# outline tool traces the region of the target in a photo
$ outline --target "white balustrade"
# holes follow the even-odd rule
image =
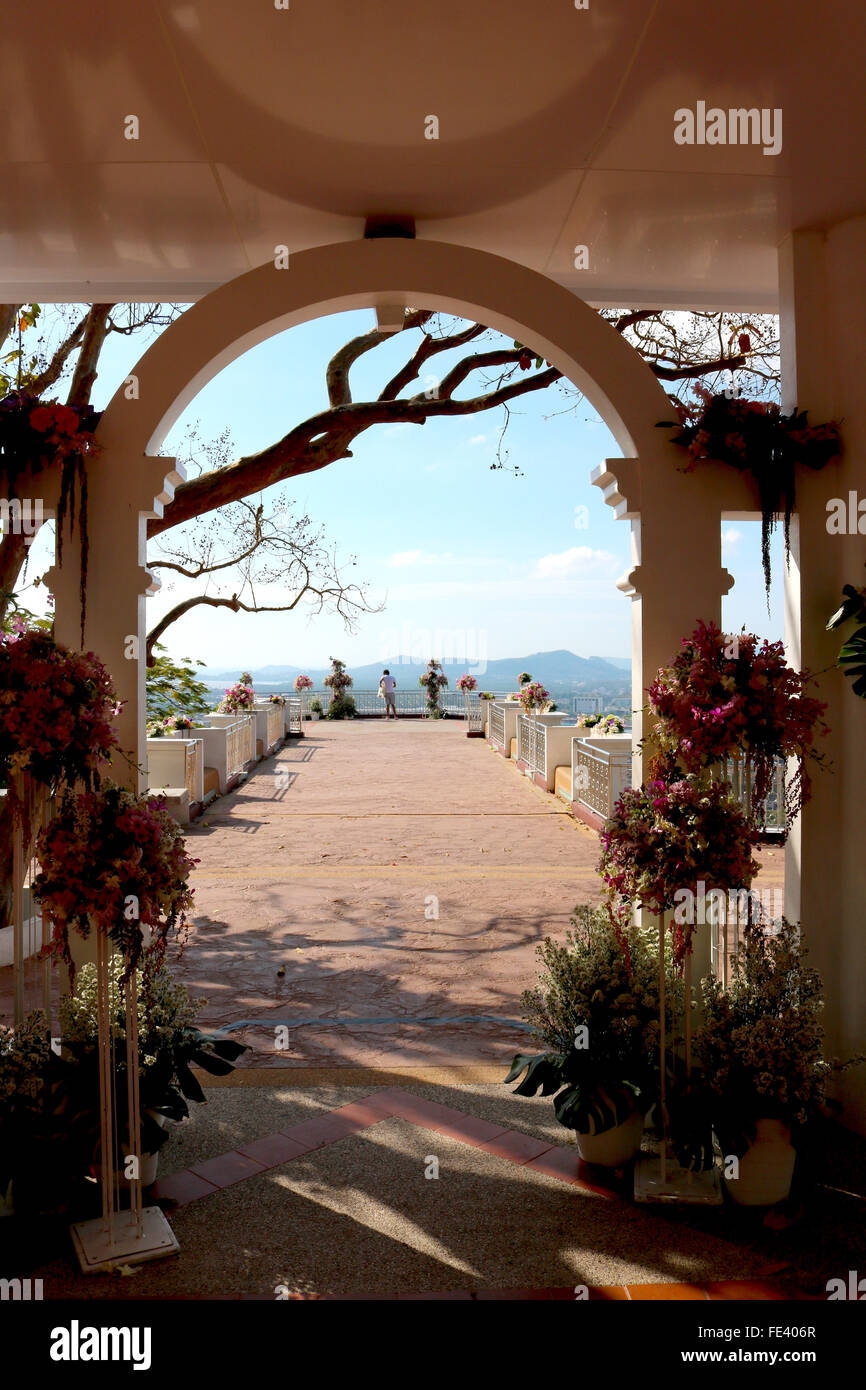
[[[572,800],[583,805],[606,821],[612,814],[614,805],[625,788],[631,784],[632,751],[631,738],[627,736],[611,736],[592,739],[572,736]]]

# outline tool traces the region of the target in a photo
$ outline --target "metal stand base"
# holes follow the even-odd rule
[[[665,1169],[665,1182],[661,1176],[661,1158],[659,1153],[644,1151],[639,1155],[634,1174],[634,1198],[636,1202],[673,1202],[687,1204],[720,1205],[723,1201],[719,1168],[717,1166],[705,1171],[695,1172],[682,1168],[671,1154],[667,1155]]]
[[[77,1223],[69,1228],[83,1274],[105,1272],[120,1264],[133,1264],[160,1258],[178,1252],[180,1247],[161,1208],[152,1206],[142,1209],[142,1235],[138,1236],[136,1220],[128,1210],[115,1213],[111,1235],[105,1218],[100,1217]]]

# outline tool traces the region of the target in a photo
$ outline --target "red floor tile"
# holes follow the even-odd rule
[[[769,1283],[753,1281],[725,1281],[727,1282],[708,1283],[701,1285],[711,1301],[727,1300],[774,1301],[786,1300],[787,1295],[776,1286]]]
[[[265,1171],[265,1165],[238,1152],[233,1151],[192,1166],[189,1171],[211,1183],[218,1188],[224,1188],[237,1182]]]
[[[333,1116],[340,1117],[352,1122],[357,1130],[366,1128],[393,1114],[393,1110],[387,1101],[379,1103],[375,1096],[369,1096],[360,1101],[351,1103],[340,1107],[332,1112]]]
[[[280,1133],[290,1138],[307,1152],[334,1142],[369,1126],[337,1112],[323,1112],[323,1113],[285,1128]]]
[[[693,1285],[673,1283],[660,1283],[656,1284],[639,1284],[627,1286],[628,1296],[633,1301],[707,1301],[708,1297],[702,1287]]]
[[[544,1140],[519,1132],[507,1130],[497,1137],[479,1145],[484,1151],[520,1164],[525,1164],[556,1147],[548,1140]]]
[[[183,1170],[158,1180],[153,1190],[155,1199],[169,1199],[180,1205],[184,1205],[201,1197],[209,1195],[217,1191],[217,1186],[189,1170]]]
[[[610,1188],[603,1186],[586,1176],[586,1165],[582,1164],[576,1149],[554,1148],[525,1164],[526,1168],[575,1184],[584,1190],[608,1198],[618,1194]]]
[[[239,1145],[237,1152],[256,1161],[266,1169],[277,1166],[309,1151],[303,1145],[280,1133],[276,1133]]]

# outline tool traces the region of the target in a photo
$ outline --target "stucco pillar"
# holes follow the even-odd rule
[[[683,473],[685,454],[670,444],[660,429],[657,450],[639,459],[611,459],[592,476],[619,518],[632,520],[632,563],[628,573],[617,586],[632,599],[632,671],[634,744],[638,743],[644,734],[642,709],[647,700],[646,689],[662,666],[668,666],[679,650],[681,642],[701,620],[721,625],[721,602],[734,580],[721,563],[721,520],[723,512],[744,504],[747,499],[740,477],[722,465],[708,464],[690,474]],[[694,936],[693,965],[695,980],[710,972],[710,933],[699,927]],[[633,778],[635,786],[645,780],[650,752],[634,747]]]
[[[791,664],[827,673],[819,677],[816,692],[828,705],[829,738],[822,743],[833,769],[814,773],[812,798],[793,829],[786,859],[785,899],[787,916],[800,922],[810,950],[810,961],[823,973],[826,990],[825,1024],[828,1054],[842,1058],[866,1049],[866,864],[863,827],[863,790],[866,785],[866,702],[853,694],[850,683],[834,665],[838,650],[850,627],[827,634],[825,624],[840,603],[842,584],[866,584],[866,534],[830,534],[827,529],[827,503],[831,498],[866,497],[866,395],[863,390],[862,326],[866,315],[866,217],[857,217],[823,232],[796,232],[781,245],[780,266],[783,406],[807,409],[814,424],[834,418],[841,423],[845,450],[843,460],[820,471],[801,470],[797,480],[797,523],[792,532],[792,565],[786,580],[786,643]],[[866,1135],[866,1067],[843,1074],[837,1086],[847,1122]]]
[[[146,789],[145,734],[145,597],[157,586],[144,565],[146,517],[171,496],[172,483],[180,480],[172,459],[141,459],[135,467],[120,468],[115,453],[110,467],[102,455],[93,458],[88,467],[88,536],[87,593],[84,650],[94,651],[109,671],[123,706],[115,724],[121,745],[104,771],[112,780],[140,792]],[[72,649],[82,648],[80,588],[81,548],[77,521],[74,536],[64,535],[61,564],[56,563],[45,578],[55,598],[55,638]],[[76,965],[95,958],[95,938],[84,940],[73,934],[70,945]]]

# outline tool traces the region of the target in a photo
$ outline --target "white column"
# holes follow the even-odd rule
[[[106,773],[113,781],[137,791],[146,790],[145,709],[145,597],[156,585],[144,565],[146,517],[170,495],[174,481],[181,481],[171,458],[141,459],[136,467],[124,467],[117,455],[104,452],[88,464],[88,553],[84,649],[95,652],[107,668],[123,705],[115,726],[121,743]],[[81,548],[77,523],[74,536],[64,536],[62,563],[56,564],[46,577],[55,599],[55,638],[66,647],[82,649],[80,589]],[[73,936],[72,949],[75,962],[95,959],[95,943]]]
[[[817,671],[832,668],[819,679],[816,693],[828,704],[829,738],[822,743],[833,770],[815,772],[813,797],[792,832],[786,859],[785,900],[787,917],[800,922],[810,950],[810,961],[824,976],[827,999],[824,1019],[828,1053],[842,1058],[866,1048],[866,859],[863,830],[863,790],[866,785],[866,702],[853,695],[849,682],[834,665],[838,650],[849,628],[827,634],[825,624],[840,603],[842,584],[866,584],[866,542],[863,534],[830,535],[826,527],[828,499],[866,496],[866,395],[863,390],[862,326],[866,315],[866,217],[858,217],[823,232],[796,232],[781,245],[780,257],[783,405],[808,409],[813,424],[834,418],[841,423],[845,452],[842,461],[817,473],[804,469],[797,478],[797,525],[792,530],[792,566],[786,578],[786,641],[790,663]],[[857,1068],[841,1077],[838,1090],[848,1124],[866,1134],[866,1068]]]

